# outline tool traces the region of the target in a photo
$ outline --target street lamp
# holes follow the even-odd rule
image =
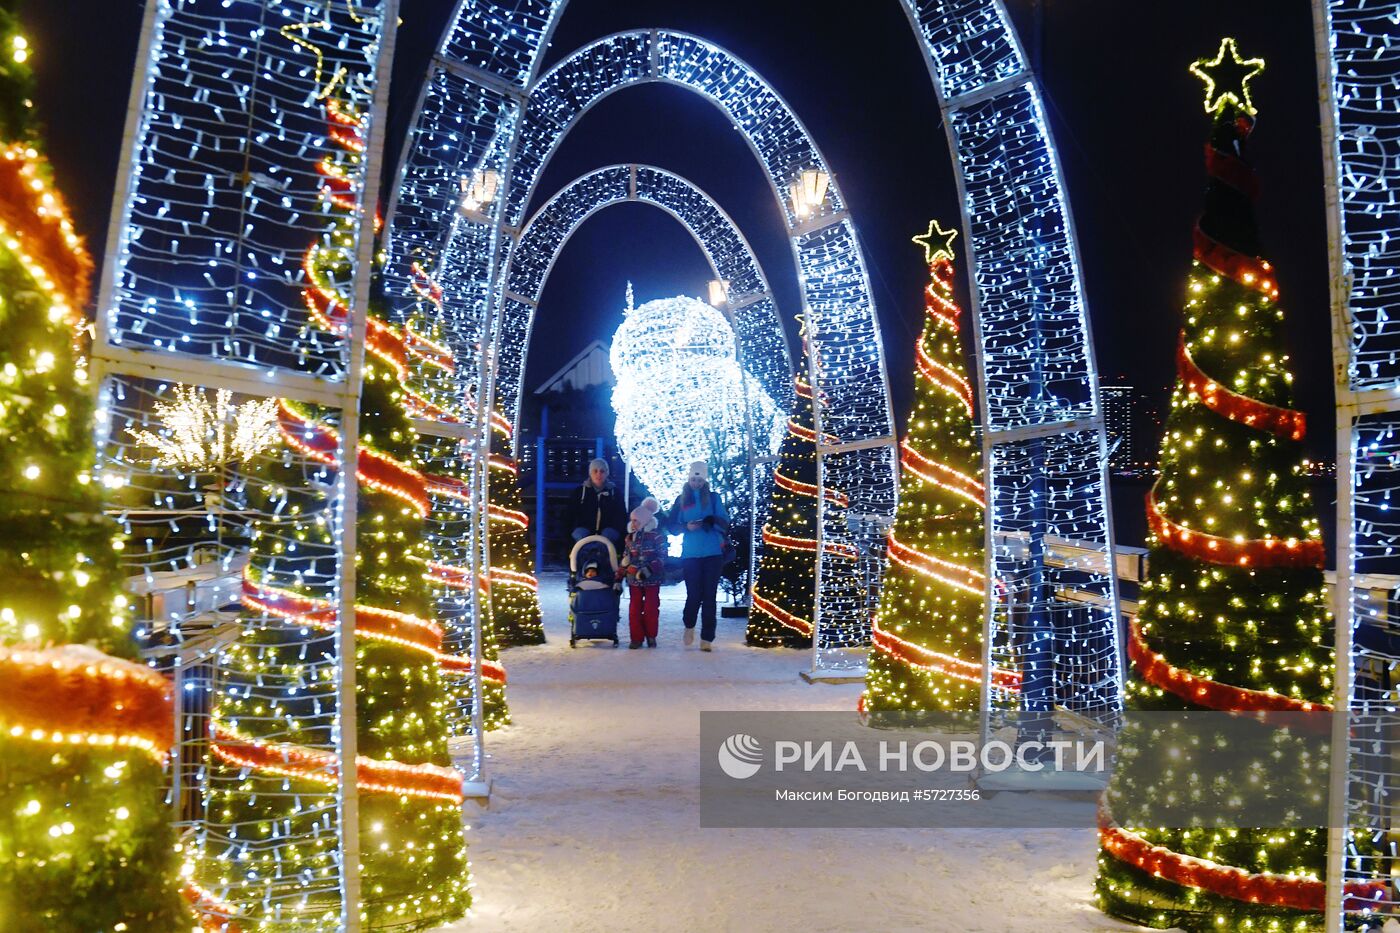
[[[830,175],[822,169],[804,169],[789,186],[789,193],[792,201],[794,214],[800,220],[808,219],[816,213],[825,201]]]
[[[499,183],[499,173],[492,169],[475,171],[470,178],[463,176],[460,181],[462,196],[460,207],[464,214],[477,213],[495,199]]]
[[[708,286],[709,304],[715,308],[722,309],[727,305],[730,282],[729,280],[714,279],[709,281]]]

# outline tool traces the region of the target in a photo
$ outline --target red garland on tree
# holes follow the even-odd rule
[[[1259,188],[1242,150],[1255,122],[1247,81],[1264,67],[1261,60],[1242,61],[1228,38],[1214,61],[1199,60],[1191,69],[1207,83],[1206,110],[1217,115],[1205,157],[1208,179],[1205,210],[1198,224],[1177,365],[1179,373],[1160,454],[1160,477],[1147,498],[1150,576],[1143,589],[1139,619],[1130,626],[1128,651],[1133,667],[1126,698],[1128,711],[1328,711],[1333,661],[1322,574],[1324,553],[1302,469],[1303,416],[1294,407],[1274,271],[1259,255],[1253,203]],[[1151,721],[1132,717],[1119,735],[1117,768],[1100,808],[1099,905],[1110,914],[1147,926],[1193,931],[1322,930],[1326,830],[1305,828],[1162,828],[1151,805],[1188,785],[1196,768],[1192,739],[1181,717]],[[1253,763],[1270,774],[1314,775],[1317,765],[1302,737],[1272,737],[1271,760]],[[1155,747],[1179,751],[1172,760],[1150,754]]]
[[[760,647],[810,647],[813,625],[817,555],[817,462],[812,387],[800,376],[794,378],[795,394],[793,411],[788,421],[788,432],[781,446],[766,523],[762,530],[764,549],[751,593],[751,607],[745,643]],[[843,508],[847,505],[846,495],[831,489],[826,490],[828,505]],[[855,558],[853,549],[831,543],[827,549],[837,556]],[[824,440],[828,444],[838,443],[829,434]],[[807,346],[804,325],[803,344],[805,358]]]
[[[915,403],[901,447],[901,486],[897,516],[888,541],[889,564],[874,625],[867,688],[859,708],[872,713],[939,709],[971,711],[978,707],[983,669],[982,633],[987,589],[984,570],[985,504],[980,448],[975,434],[972,388],[967,378],[958,326],[961,312],[953,297],[954,272],[952,243],[957,231],[943,230],[934,221],[925,235],[913,238],[924,248],[931,280],[925,290],[926,317],[916,350]],[[992,686],[1005,692],[1019,689],[1020,673],[995,669]]]

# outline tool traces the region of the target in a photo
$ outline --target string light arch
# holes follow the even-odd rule
[[[517,427],[514,436],[518,448],[520,408],[527,359],[536,308],[555,261],[576,230],[593,215],[616,204],[639,203],[657,207],[681,224],[701,248],[715,280],[727,283],[722,310],[735,329],[737,362],[785,412],[792,406],[791,354],[766,275],[739,227],[707,193],[683,177],[650,165],[620,164],[591,171],[562,187],[531,216],[508,260],[502,279],[505,285],[496,352],[497,410]],[[766,460],[751,463],[747,474],[752,481],[743,492],[751,522],[750,546],[755,562],[763,544],[755,529],[762,529],[772,477],[771,463]],[[767,451],[767,440],[751,448]]]
[[[1393,623],[1400,528],[1391,512],[1400,483],[1400,324],[1394,319],[1395,271],[1400,264],[1400,208],[1393,197],[1397,162],[1400,158],[1400,117],[1395,90],[1400,61],[1394,5],[1363,0],[1314,0],[1313,7],[1321,116],[1332,298],[1332,337],[1336,406],[1336,575],[1332,595],[1337,665],[1333,705],[1349,714],[1333,718],[1325,929],[1381,929],[1400,917],[1400,896],[1393,881],[1394,848],[1393,817],[1383,803],[1396,785],[1394,710],[1397,684],[1393,672],[1400,663],[1400,632]]]
[[[740,363],[785,411],[791,406],[791,355],[768,281],[752,249],[735,222],[700,187],[678,175],[650,165],[622,164],[598,169],[577,178],[559,190],[534,213],[522,231],[503,274],[507,295],[497,351],[498,409],[519,428],[519,407],[535,309],[556,259],[578,228],[594,214],[620,203],[644,203],[664,211],[684,227],[704,253],[714,279],[727,282],[728,300],[723,309],[738,337]]]
[[[768,84],[724,50],[698,37],[666,30],[633,30],[595,40],[542,71],[541,55],[567,3],[463,0],[449,26],[428,74],[413,133],[406,143],[391,225],[400,269],[413,257],[430,265],[453,294],[452,313],[469,339],[520,313],[500,272],[525,252],[518,229],[541,173],[563,136],[601,99],[626,87],[661,81],[699,92],[725,111],[764,167],[786,222],[802,286],[818,429],[836,440],[819,448],[821,486],[851,495],[849,510],[822,510],[818,532],[835,543],[852,544],[848,514],[888,518],[894,507],[895,448],[883,356],[864,263],[839,187],[832,183],[809,215],[789,188],[808,170],[830,171],[802,125]],[[1008,646],[986,669],[1011,662],[1018,639],[1037,641],[1058,626],[1065,635],[1029,681],[1032,696],[1068,697],[1071,706],[1117,708],[1122,685],[1116,629],[1117,591],[1111,568],[1111,525],[1103,462],[1106,446],[1072,220],[1038,89],[1001,1],[969,0],[932,4],[901,0],[920,44],[941,103],[959,185],[973,277],[973,313],[993,519],[988,528],[989,577],[1004,580],[1031,628],[1008,639],[990,637],[1000,617],[989,608],[987,643]],[[489,172],[501,179],[498,198],[468,219],[453,208],[460,180]],[[1047,572],[1045,539],[1058,537],[1084,543],[1099,557]],[[1060,582],[1099,597],[1070,611],[1049,596]],[[814,668],[851,664],[837,652],[825,658],[818,638]],[[857,607],[831,608],[848,624],[869,627]],[[820,574],[839,572],[836,561],[821,559],[817,618],[822,618]]]
[[[365,758],[358,749],[355,644],[375,623],[356,612],[357,470],[340,468],[369,457],[359,442],[359,414],[389,72],[398,1],[260,0],[235,4],[157,2],[146,5],[102,275],[90,367],[97,396],[97,477],[106,493],[104,506],[131,544],[120,551],[139,605],[136,636],[151,664],[176,680],[171,781],[177,826],[188,834],[186,895],[209,927],[242,928],[270,916],[292,925],[360,928],[360,796],[399,788],[383,778],[395,763]],[[170,434],[159,412],[192,392],[271,410],[314,411],[330,444],[277,444],[258,466],[161,463],[140,440]],[[212,763],[229,742],[213,728],[215,702],[237,697],[274,705],[294,696],[311,710],[277,725],[303,786]],[[239,604],[252,541],[283,558],[268,583],[296,587],[318,625],[292,625],[284,606]],[[320,327],[303,294],[321,283],[343,295],[344,317],[336,328]],[[278,831],[261,841],[258,823],[233,813],[260,793],[280,818]],[[307,251],[328,255],[335,282],[315,283]],[[274,658],[255,682],[237,679],[250,658]],[[244,757],[271,749],[263,744],[231,752]],[[301,860],[315,870],[283,869]]]
[[[520,226],[540,175],[562,138],[598,101],[622,89],[644,83],[668,83],[701,94],[721,109],[742,134],[764,170],[786,223],[801,286],[809,336],[816,333],[807,367],[823,395],[817,422],[834,443],[820,452],[822,482],[847,494],[863,514],[891,515],[896,494],[893,425],[883,354],[864,257],[838,185],[831,178],[826,161],[793,111],[750,67],[720,47],[698,37],[666,30],[637,30],[602,38],[568,55],[517,93],[455,56],[481,41],[462,42],[491,4],[462,6],[444,41],[425,86],[423,106],[407,151],[391,226],[396,269],[415,261],[433,269],[446,294],[461,340],[490,347],[475,382],[497,399],[504,389],[502,360],[519,358],[508,325],[531,317],[533,298],[518,293],[504,270],[550,264],[552,256],[532,256]],[[866,608],[847,599],[823,604],[824,587],[817,583],[817,631],[833,633],[826,648],[836,666],[861,666],[863,654],[845,649],[869,640]],[[489,176],[500,184],[495,200],[460,211],[453,192]],[[820,523],[822,537],[840,547],[853,548],[853,532],[843,511]],[[831,562],[822,557],[819,574],[852,574],[850,561]],[[481,120],[493,123],[493,135],[447,128]],[[790,398],[791,386],[774,384],[777,398]],[[445,210],[449,223],[432,225],[433,212]],[[443,153],[454,148],[468,157],[452,162]],[[485,18],[502,26],[514,19],[491,14]],[[816,666],[821,667],[822,639],[818,637]],[[820,184],[801,185],[819,176]]]

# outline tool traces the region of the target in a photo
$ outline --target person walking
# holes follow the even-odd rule
[[[698,614],[701,622],[701,651],[711,651],[716,631],[717,591],[723,559],[725,532],[729,525],[729,516],[719,496],[708,485],[708,465],[703,460],[690,464],[686,486],[670,510],[667,523],[674,533],[683,534],[681,559],[687,598],[683,608],[684,645],[693,645]]]
[[[664,560],[667,549],[666,539],[660,531],[657,516],[661,504],[654,498],[649,496],[631,514],[624,553],[618,573],[618,579],[627,579],[629,589],[629,605],[630,649],[639,649],[644,641],[649,648],[656,648],[659,623],[659,594],[664,574]]]
[[[607,538],[615,545],[621,545],[625,533],[628,517],[619,492],[609,478],[609,468],[606,460],[594,459],[589,463],[589,478],[582,483],[570,510],[570,520],[573,527],[571,540],[576,541],[591,535],[601,535]]]

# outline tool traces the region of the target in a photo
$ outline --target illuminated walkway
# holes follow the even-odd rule
[[[743,648],[743,620],[721,620],[716,651],[709,656],[680,645],[680,586],[664,590],[660,646],[634,651],[597,643],[568,649],[562,577],[546,577],[542,584],[549,644],[506,652],[515,727],[487,737],[495,793],[488,809],[468,808],[476,910],[454,930],[805,930],[1060,931],[1125,930],[1099,915],[1089,903],[1096,840],[1090,830],[752,830],[698,828],[698,710],[853,709],[859,685],[807,685],[796,676],[805,659],[800,652]]]

